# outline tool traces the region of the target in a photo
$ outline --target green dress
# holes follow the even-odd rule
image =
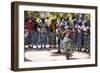
[[[64,49],[66,53],[72,53],[75,49],[75,44],[74,44],[72,39],[66,37],[64,38],[62,44],[63,42],[63,49]]]
[[[56,24],[52,24],[49,26],[49,30],[48,41],[49,39],[48,43],[51,45],[56,45]]]
[[[83,38],[83,47],[86,49],[90,49],[90,37],[89,33],[86,33],[85,31]]]
[[[48,39],[49,41],[47,42],[51,45],[56,45],[56,32],[49,32]]]

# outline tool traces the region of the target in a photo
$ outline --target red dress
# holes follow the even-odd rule
[[[30,21],[31,22],[26,22],[25,25],[25,29],[29,31],[32,31],[32,22]]]

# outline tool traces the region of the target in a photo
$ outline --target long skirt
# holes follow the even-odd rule
[[[82,33],[77,33],[75,45],[76,45],[76,48],[82,48],[82,44],[83,38],[82,37]]]
[[[36,31],[34,31],[30,34],[32,35],[31,42],[32,45],[37,45],[38,43],[38,32]]]
[[[26,45],[30,44],[29,41],[28,37],[24,37],[24,44]]]
[[[39,45],[47,45],[47,35],[48,37],[47,32],[39,32],[38,35],[39,40],[38,38],[39,42]]]
[[[90,35],[87,33],[85,33],[83,39],[83,48],[88,49],[90,49]]]
[[[24,44],[27,45],[28,45],[29,41],[28,43],[28,38],[29,32],[26,32],[24,35]]]
[[[48,39],[48,43],[51,45],[56,45],[56,32],[49,32]]]
[[[62,44],[63,42],[63,49],[64,49],[66,53],[72,53],[75,49],[75,45],[72,39],[66,37],[64,38]]]
[[[25,44],[36,45],[38,44],[38,32],[37,31],[35,32],[36,31],[33,31],[29,32],[27,37],[24,38],[24,42]]]
[[[24,44],[28,44],[27,45],[31,44],[32,34],[32,32],[28,32],[28,35],[24,37]]]

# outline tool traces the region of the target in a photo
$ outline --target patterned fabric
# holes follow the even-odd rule
[[[24,40],[24,44],[28,44],[27,45],[29,44],[29,40],[28,37],[25,37]]]
[[[84,33],[83,42],[83,47],[86,49],[90,49],[90,35],[88,33]]]
[[[38,32],[33,31],[31,37],[32,35],[31,41],[32,46],[33,45],[37,45],[38,43]]]
[[[65,37],[65,39],[64,37],[62,44],[63,42],[63,48],[65,51],[65,52],[69,53],[67,52],[71,53],[75,50],[74,47],[75,49],[75,44],[73,42],[70,38]]]
[[[24,44],[28,44],[28,38],[29,32],[28,31],[24,31]]]
[[[75,41],[76,48],[82,48],[82,42],[83,38],[82,37],[82,33],[81,32],[77,32],[76,35],[76,43]]]
[[[24,38],[24,43],[27,44],[31,44],[32,34],[32,32],[29,32],[27,37]]]
[[[39,32],[38,36],[39,40],[39,44],[42,45],[46,45],[47,43],[47,32]]]
[[[56,32],[49,32],[48,39],[49,41],[47,42],[51,45],[56,45]]]

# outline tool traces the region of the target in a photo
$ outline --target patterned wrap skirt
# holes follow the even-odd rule
[[[25,39],[24,37],[24,42],[32,45],[37,45],[38,43],[38,32],[36,31],[31,31],[31,33],[30,31],[28,35]]]
[[[82,48],[82,44],[83,38],[82,33],[77,33],[76,40],[75,44],[76,48]]]
[[[39,31],[38,36],[39,45],[47,45],[47,39],[48,33],[46,32],[40,32]]]
[[[73,53],[71,52],[75,51],[75,44],[74,44],[72,39],[65,37],[63,40],[62,45],[63,43],[63,49],[64,49],[66,53]]]
[[[37,31],[33,31],[31,35],[32,35],[31,38],[31,44],[33,45],[37,45],[38,43],[38,32]]]
[[[56,45],[56,32],[49,32],[48,39],[48,43],[51,45]]]
[[[31,40],[32,36],[31,38],[31,32],[28,32],[28,35],[24,37],[24,44],[28,44],[27,45],[31,44]],[[25,33],[25,35],[26,35],[26,34]]]
[[[90,35],[86,33],[85,33],[83,37],[83,48],[88,49],[90,49]]]
[[[28,37],[24,37],[24,44],[26,45],[30,44],[29,41]]]

